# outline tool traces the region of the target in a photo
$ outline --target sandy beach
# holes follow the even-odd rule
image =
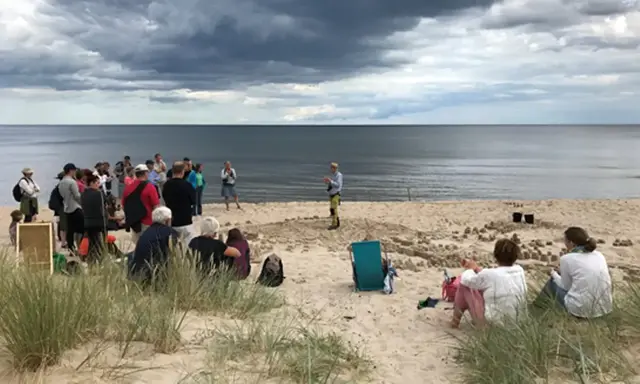
[[[530,271],[544,268],[555,261],[562,250],[562,233],[567,226],[582,226],[601,242],[600,248],[607,258],[615,278],[635,276],[640,240],[640,199],[626,200],[477,201],[426,203],[388,203],[344,202],[341,207],[342,228],[328,232],[328,203],[283,203],[243,204],[243,210],[226,211],[222,205],[206,205],[205,216],[216,216],[225,231],[236,226],[245,232],[252,247],[253,279],[259,272],[259,264],[268,253],[275,252],[282,258],[287,279],[279,289],[284,293],[288,306],[298,308],[310,316],[317,316],[321,326],[362,347],[375,366],[367,382],[393,384],[422,383],[453,383],[460,372],[453,358],[455,342],[447,323],[451,315],[451,304],[441,303],[435,308],[416,310],[416,302],[429,296],[439,297],[444,267],[457,274],[460,259],[472,257],[487,265],[491,262],[491,250],[496,238],[518,236],[528,259],[520,261]],[[207,352],[202,344],[200,335],[224,319],[204,316],[189,316],[182,334],[184,345],[176,354],[166,355],[141,351],[138,362],[141,367],[153,368],[128,375],[124,378],[105,378],[104,372],[97,368],[76,368],[86,358],[87,350],[81,349],[68,353],[63,362],[49,370],[46,377],[14,376],[8,363],[3,368],[2,382],[48,382],[85,383],[116,382],[173,384],[202,368]],[[353,292],[348,247],[350,242],[379,238],[400,273],[395,294]],[[532,225],[511,223],[512,212],[534,213],[536,222]],[[0,208],[0,226],[8,227],[11,207]],[[129,234],[121,230],[115,233],[123,249],[127,248]],[[51,220],[51,212],[43,212],[38,219]],[[631,240],[632,245],[618,246],[617,240]],[[8,246],[8,235],[5,229],[0,240]],[[464,326],[452,334],[466,331]]]

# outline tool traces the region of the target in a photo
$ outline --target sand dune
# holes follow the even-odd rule
[[[528,259],[520,261],[530,269],[545,268],[556,260],[563,247],[562,232],[567,226],[582,226],[601,241],[601,248],[619,278],[633,278],[638,275],[636,264],[640,253],[638,223],[640,200],[555,200],[551,201],[477,201],[430,203],[361,203],[345,202],[341,207],[343,227],[337,231],[325,231],[329,223],[327,203],[285,203],[245,204],[242,211],[232,209],[229,213],[220,205],[205,206],[205,215],[215,216],[226,230],[237,226],[246,233],[254,251],[254,276],[258,271],[261,257],[273,251],[283,258],[287,278],[281,288],[290,306],[299,306],[304,312],[317,316],[322,327],[336,332],[351,342],[361,345],[376,363],[370,383],[453,383],[459,371],[452,357],[454,341],[446,324],[451,314],[449,304],[441,304],[435,309],[415,310],[418,300],[439,295],[443,267],[457,274],[460,258],[473,257],[487,265],[491,263],[491,249],[496,238],[516,236],[523,246]],[[176,383],[187,374],[199,369],[207,352],[197,343],[197,335],[222,319],[194,316],[189,318],[182,338],[188,341],[183,349],[172,355],[154,355],[140,345],[140,365],[165,368],[139,372],[127,377],[127,382],[152,383]],[[399,268],[400,277],[393,295],[352,292],[348,245],[364,239],[380,239],[389,255]],[[75,370],[75,366],[86,357],[86,349],[72,352],[61,366],[53,368],[44,382],[120,382],[118,378],[105,378],[98,368]],[[512,224],[510,215],[515,211],[535,214],[536,224]],[[8,228],[10,207],[0,209],[1,224]],[[129,235],[122,231],[116,234],[124,248]],[[19,382],[8,372],[6,382]],[[9,242],[6,230],[2,235],[2,242]],[[40,219],[49,219],[51,214],[44,212]]]

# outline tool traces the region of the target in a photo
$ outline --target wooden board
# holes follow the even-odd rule
[[[42,222],[40,223],[26,223],[18,225],[16,239],[18,260],[23,262],[26,267],[35,271],[47,271],[52,275],[54,270],[53,261],[53,254],[55,247],[53,228],[52,222]]]

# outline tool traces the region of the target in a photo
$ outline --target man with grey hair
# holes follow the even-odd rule
[[[338,208],[341,201],[341,194],[343,187],[343,177],[342,173],[338,171],[338,164],[334,162],[330,164],[331,176],[324,178],[324,181],[327,186],[327,192],[329,196],[330,206],[330,212],[332,220],[331,226],[327,229],[332,230],[340,228],[340,221],[338,213]]]
[[[170,209],[163,206],[159,206],[152,211],[152,223],[140,236],[136,245],[133,256],[133,260],[129,266],[129,271],[130,277],[144,284],[147,284],[161,277],[168,263],[169,257],[175,252],[178,245],[179,235],[171,226],[172,217],[172,213]],[[177,251],[181,251],[178,247]]]

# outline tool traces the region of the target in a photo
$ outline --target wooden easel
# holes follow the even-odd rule
[[[55,240],[52,222],[40,222],[38,223],[25,223],[17,225],[16,242],[16,252],[17,260],[25,265],[29,269],[35,271],[47,271],[51,274],[54,274],[53,255],[55,248]]]

